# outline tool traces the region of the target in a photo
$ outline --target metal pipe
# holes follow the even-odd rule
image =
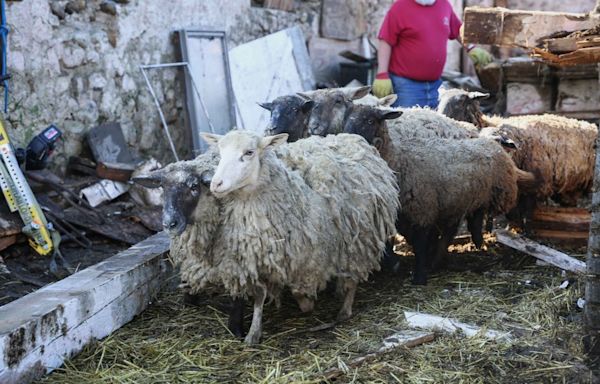
[[[146,69],[161,68],[176,67],[185,66],[189,64],[186,62],[177,62],[175,63],[164,63],[158,64],[144,65],[140,65],[140,68]]]
[[[141,70],[152,97],[153,97],[155,104],[158,110],[161,121],[169,142],[172,151],[176,161],[179,161],[179,157],[175,148],[174,143],[171,136],[161,107],[156,95],[150,82],[145,71],[144,66],[140,66],[140,70]]]

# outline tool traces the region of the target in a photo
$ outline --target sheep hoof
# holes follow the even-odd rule
[[[339,312],[337,316],[337,322],[340,322],[345,321],[351,318],[352,316],[352,311],[348,312],[344,310],[343,310]]]
[[[246,344],[251,345],[255,345],[259,343],[260,341],[261,336],[261,332],[259,330],[258,332],[248,333],[245,338],[244,340]]]
[[[415,285],[427,285],[427,278],[423,276],[415,276],[414,278],[413,276],[412,284]]]

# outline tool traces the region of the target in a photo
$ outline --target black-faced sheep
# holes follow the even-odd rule
[[[198,268],[203,260],[214,260],[213,243],[218,237],[218,229],[221,223],[220,210],[220,202],[209,192],[209,187],[212,176],[219,160],[217,152],[213,150],[209,150],[204,154],[191,161],[182,161],[170,164],[163,168],[134,178],[135,182],[149,188],[163,187],[163,207],[162,222],[164,230],[170,235],[170,254],[175,264],[179,266],[181,277],[181,287],[186,295],[195,296],[204,286],[199,285],[203,271]],[[244,303],[242,298],[233,298],[233,304],[230,310],[228,328],[235,336],[243,336],[243,315]]]
[[[481,228],[473,228],[471,223],[481,223],[484,212],[505,213],[514,207],[517,201],[518,184],[527,185],[535,180],[534,175],[519,170],[497,142],[485,138],[463,139],[447,139],[436,137],[415,137],[407,139],[398,126],[386,126],[386,119],[393,118],[390,112],[367,106],[356,106],[347,120],[343,131],[361,135],[378,148],[382,156],[396,173],[400,192],[400,208],[397,223],[398,232],[404,236],[413,247],[416,258],[416,265],[413,283],[426,284],[426,265],[440,263],[463,218],[468,218],[469,228],[474,236],[481,233]]]
[[[389,103],[390,99],[378,99],[371,95],[363,95],[368,92],[369,87],[361,88],[341,88],[325,89],[277,98],[270,103],[260,104],[265,108],[272,111],[268,134],[289,133],[291,141],[312,135],[326,136],[328,134],[336,134],[343,131],[343,126],[354,105],[375,105],[385,109],[385,104]],[[472,124],[456,121],[427,108],[399,108],[404,113],[401,119],[393,120],[389,123],[404,128],[405,137],[429,137],[436,136],[448,138],[470,138],[478,136],[478,131]],[[306,108],[299,108],[302,104]]]
[[[246,337],[247,343],[257,343],[261,335],[262,307],[267,295],[277,298],[282,289],[289,288],[303,311],[312,309],[314,298],[330,279],[337,278],[344,296],[344,302],[337,318],[344,319],[350,317],[357,283],[367,278],[370,272],[379,268],[379,261],[387,238],[393,233],[398,201],[394,174],[365,139],[352,135],[344,135],[326,138],[313,137],[274,149],[285,140],[285,136],[260,137],[248,132],[234,131],[223,137],[205,135],[206,139],[219,147],[221,159],[211,183],[211,193],[200,193],[188,227],[172,245],[171,252],[180,255],[182,275],[192,293],[211,286],[223,287],[232,297],[253,296],[254,312],[251,328]],[[194,180],[201,180],[214,166],[203,167],[196,165],[192,171]],[[179,228],[180,217],[172,228]],[[198,162],[206,154],[193,161]],[[199,251],[197,244],[203,244]],[[188,240],[183,239],[188,232]]]
[[[539,180],[539,185],[534,194],[525,197],[523,205],[531,207],[531,202],[527,203],[528,197],[539,200],[551,198],[564,205],[575,205],[579,196],[589,191],[592,185],[595,156],[594,144],[598,133],[596,125],[584,121],[553,115],[529,115],[504,118],[500,117],[487,117],[480,112],[478,100],[481,94],[470,97],[466,91],[455,90],[441,94],[440,110],[455,118],[463,118],[482,127],[496,127],[482,129],[482,135],[499,135],[514,141],[516,149],[509,152],[518,167],[524,170],[537,173]],[[521,212],[521,215],[528,216],[528,212]],[[465,115],[460,111],[469,111]]]

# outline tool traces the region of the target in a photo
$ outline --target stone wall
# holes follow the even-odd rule
[[[144,82],[138,65],[178,61],[178,43],[173,32],[182,28],[199,28],[225,30],[229,33],[229,48],[264,35],[300,23],[308,37],[317,29],[318,2],[302,2],[297,12],[287,12],[251,7],[250,0],[170,0],[121,0],[114,2],[95,0],[29,0],[21,2],[8,2],[7,18],[10,29],[9,40],[8,69],[12,75],[9,113],[5,118],[11,139],[18,145],[25,145],[37,132],[54,122],[64,133],[64,143],[56,152],[53,163],[63,169],[69,156],[80,154],[85,133],[94,126],[107,121],[120,121],[129,146],[143,155],[153,155],[163,161],[171,161],[172,157],[154,104]],[[186,134],[183,84],[176,69],[152,70],[150,76],[179,151],[185,155],[190,153]]]
[[[5,118],[10,135],[17,145],[24,145],[38,132],[53,122],[64,131],[65,142],[56,152],[53,164],[62,169],[69,156],[80,154],[85,133],[94,126],[107,121],[121,122],[127,142],[143,156],[152,155],[164,162],[173,160],[155,108],[138,66],[144,64],[173,62],[179,59],[174,31],[184,28],[224,29],[228,34],[230,48],[245,42],[294,25],[300,25],[308,41],[319,34],[319,21],[321,5],[319,0],[297,0],[295,11],[289,12],[253,7],[250,0],[28,0],[7,3],[7,18],[10,29],[9,40],[8,69],[12,76],[9,114]],[[190,155],[186,133],[183,84],[176,69],[152,70],[151,79],[181,155]],[[364,0],[368,34],[374,38],[385,13],[394,0]],[[448,65],[458,67],[460,47],[452,47]],[[589,0],[568,2],[570,7],[576,3],[586,7]],[[452,0],[458,9],[464,0]]]

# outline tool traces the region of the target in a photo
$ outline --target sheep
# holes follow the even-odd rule
[[[393,233],[398,201],[394,175],[387,165],[363,138],[353,135],[332,136],[328,138],[313,137],[287,145],[282,145],[287,135],[260,137],[249,132],[233,131],[223,137],[207,134],[202,136],[214,146],[218,146],[221,159],[214,172],[209,193],[201,192],[190,228],[180,233],[205,237],[202,255],[190,250],[198,248],[196,239],[172,243],[171,251],[180,255],[182,275],[192,293],[211,286],[221,287],[233,297],[253,296],[255,302],[252,324],[245,340],[250,344],[258,342],[261,335],[262,307],[267,295],[276,299],[283,288],[289,288],[303,311],[311,310],[318,291],[324,288],[328,280],[337,277],[339,286],[344,294],[344,303],[338,315],[340,321],[352,316],[352,305],[357,283],[367,278],[370,272],[379,269],[379,260],[387,238]],[[202,180],[207,170],[195,165],[193,180]],[[182,219],[178,218],[172,229],[179,231]],[[235,152],[233,165],[229,160]]]
[[[193,160],[176,162],[158,170],[154,170],[143,175],[137,175],[132,180],[137,183],[148,188],[155,188],[162,187],[164,198],[162,220],[163,227],[170,237],[170,253],[174,263],[180,267],[182,286],[186,297],[192,297],[198,293],[202,287],[195,282],[200,281],[202,260],[214,260],[213,243],[218,236],[218,230],[221,223],[219,202],[209,191],[210,180],[219,160],[217,152],[210,150]],[[241,337],[243,333],[243,315],[244,303],[243,298],[234,298],[230,309],[228,329],[235,335]]]
[[[271,112],[271,119],[267,133],[271,135],[285,133],[290,135],[290,142],[312,135],[322,135],[342,133],[344,121],[352,109],[353,105],[359,104],[368,105],[377,105],[383,108],[392,99],[386,98],[378,99],[371,95],[365,95],[369,87],[360,88],[342,88],[326,89],[285,96],[276,99],[269,103],[258,104]],[[457,121],[446,117],[426,108],[399,108],[404,114],[402,119],[394,120],[391,124],[398,125],[405,128],[406,137],[421,136],[436,136],[452,138],[466,138],[478,136],[478,130],[471,124]]]
[[[287,139],[285,134],[262,138],[249,132],[233,131],[222,137],[203,133],[203,138],[212,145],[218,147],[221,159],[211,182],[211,192],[222,201],[226,223],[223,232],[228,239],[222,243],[224,254],[244,254],[244,260],[234,260],[237,273],[227,276],[221,276],[220,280],[233,295],[243,290],[251,292],[254,299],[254,316],[246,341],[250,343],[258,342],[261,332],[262,307],[268,292],[290,288],[295,297],[311,301],[332,277],[340,279],[345,300],[337,318],[341,320],[351,317],[353,300],[357,283],[367,278],[370,272],[379,268],[379,260],[387,238],[393,233],[398,201],[394,175],[387,165],[362,138],[352,135],[331,136],[326,138],[311,137],[283,147],[279,158],[273,150]],[[290,167],[290,157],[294,159],[294,167]],[[286,164],[280,157],[287,158]]]
[[[535,176],[517,168],[507,153],[494,141],[484,138],[460,139],[449,139],[437,137],[405,137],[402,128],[386,125],[386,120],[397,117],[393,111],[387,111],[367,106],[355,106],[344,126],[344,132],[359,134],[372,144],[376,145],[382,156],[396,173],[400,194],[400,207],[397,223],[397,229],[413,247],[416,262],[413,284],[426,284],[426,265],[436,265],[441,262],[451,239],[455,236],[461,219],[467,216],[469,229],[474,236],[481,233],[481,228],[473,228],[474,224],[481,225],[484,212],[505,213],[514,207],[517,201],[518,187],[531,187],[535,181]]]
[[[316,135],[325,136],[328,134],[341,133],[343,122],[346,112],[352,105],[352,101],[365,97],[369,92],[372,87],[368,86],[355,88],[334,88],[298,93],[299,96],[312,100],[314,104],[312,108],[308,122],[308,131],[310,135]]]
[[[308,137],[308,119],[314,102],[310,99],[295,95],[291,95],[281,96],[275,99],[271,102],[261,103],[258,104],[271,112],[270,122],[266,130],[266,135],[273,135],[283,133],[289,133],[288,142],[294,142],[302,138]]]
[[[594,144],[598,133],[597,125],[583,121],[549,114],[517,116],[505,118],[499,117],[486,117],[480,112],[478,99],[485,96],[484,94],[471,94],[464,91],[457,91],[442,93],[440,104],[442,112],[447,113],[452,117],[467,119],[480,127],[496,127],[482,129],[482,135],[500,135],[508,138],[515,143],[517,149],[509,152],[518,167],[524,170],[537,173],[540,180],[538,189],[532,194],[524,196],[522,206],[528,206],[527,212],[520,212],[521,217],[529,217],[535,202],[552,198],[561,204],[569,206],[575,205],[581,194],[589,192],[592,184],[595,158]],[[467,115],[461,115],[459,111],[468,111]]]

